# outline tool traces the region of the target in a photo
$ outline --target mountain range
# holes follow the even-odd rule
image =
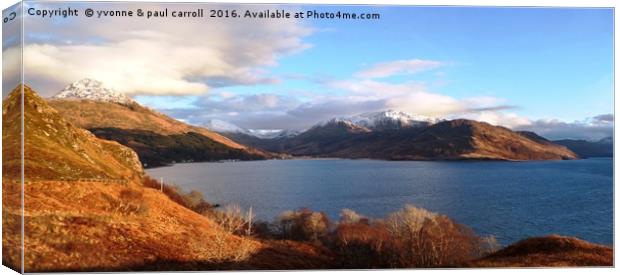
[[[567,147],[576,153],[581,157],[585,158],[592,157],[613,157],[613,137],[608,137],[598,140],[591,141],[585,140],[576,140],[570,139],[554,140],[553,142]]]
[[[211,161],[230,159],[250,160],[288,157],[286,156],[309,157],[367,158],[394,160],[484,159],[503,160],[526,160],[573,159],[581,157],[602,156],[609,154],[610,149],[602,144],[594,145],[587,141],[579,142],[568,140],[553,142],[530,132],[516,132],[507,128],[471,120],[444,120],[415,115],[393,110],[360,114],[355,116],[335,118],[321,122],[308,129],[300,131],[283,129],[246,129],[221,120],[210,120],[201,127],[187,124],[139,104],[130,98],[92,79],[85,79],[71,84],[49,100],[49,104],[76,126],[87,129],[98,137],[119,142],[136,151],[146,168],[180,162]]]
[[[368,128],[372,130],[395,130],[407,128],[423,127],[442,121],[438,119],[422,116],[414,115],[399,111],[389,110],[384,111],[363,113],[355,116],[333,118],[329,120],[317,123],[315,126],[320,126],[340,121],[361,127]],[[231,123],[221,120],[213,119],[208,121],[203,125],[207,128],[216,132],[223,133],[227,136],[231,134],[243,134],[263,139],[268,139],[290,137],[295,136],[307,130],[277,129],[249,129],[243,128]]]
[[[229,133],[228,136],[243,143],[269,151],[286,153],[296,156],[385,159],[392,160],[434,160],[443,159],[447,160],[468,159],[525,160],[576,159],[577,155],[565,147],[549,141],[532,133],[519,133],[503,127],[491,125],[487,123],[463,119],[444,121],[433,124],[416,124],[410,127],[390,128],[368,128],[349,121],[336,119],[325,123],[319,124],[296,136],[276,139],[261,139],[240,133]]]
[[[465,151],[475,152],[478,148],[504,145],[510,148],[510,141],[504,141],[494,145],[488,144],[483,146],[473,145],[461,152],[449,156],[440,154],[420,152],[421,148],[411,149],[416,146],[402,144],[407,138],[421,133],[426,129],[449,120],[438,119],[413,115],[398,111],[389,110],[385,111],[366,113],[354,116],[335,118],[318,123],[309,129],[301,131],[281,130],[260,130],[246,129],[221,120],[212,120],[204,126],[240,143],[270,151],[287,153],[298,156],[346,157],[352,158],[365,157],[387,159],[444,159],[479,158]],[[526,144],[517,140],[526,138],[540,145],[555,147],[554,151],[558,152],[558,146],[563,146],[577,154],[573,156],[564,152],[556,156],[561,159],[568,158],[608,157],[613,156],[613,138],[609,137],[594,141],[565,139],[552,141],[540,136],[533,132],[521,131],[516,131],[515,144]],[[519,152],[494,154],[480,154],[480,158],[519,160],[532,158],[536,159],[540,158],[539,153],[529,153],[519,156]],[[479,125],[486,125],[488,131],[490,125],[471,120],[460,120],[475,129]],[[511,130],[498,126],[493,136]],[[413,154],[407,154],[401,150],[414,150]],[[547,159],[551,155],[544,153],[542,159]],[[524,152],[524,150],[512,148],[510,150]],[[372,149],[380,144],[381,148]],[[351,150],[345,148],[357,148]]]
[[[285,137],[294,136],[300,133],[300,131],[291,130],[273,129],[246,129],[225,121],[216,119],[212,119],[203,124],[205,127],[213,131],[220,133],[234,133],[243,134],[263,139],[268,139]]]

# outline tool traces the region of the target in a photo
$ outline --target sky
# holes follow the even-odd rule
[[[280,19],[197,19],[91,18],[45,18],[25,16],[25,44],[24,51],[25,81],[44,96],[52,96],[70,83],[87,77],[103,81],[108,86],[131,96],[139,102],[191,124],[204,125],[213,120],[221,120],[249,129],[305,129],[320,121],[389,109],[444,119],[463,118],[474,119],[519,130],[531,130],[551,139],[568,138],[596,139],[613,135],[613,9],[360,6],[283,5],[279,6],[192,4],[165,4],[160,6],[131,3],[89,3],[84,5],[72,4],[75,8],[112,9],[157,9],[182,10],[223,8],[255,11],[270,10],[377,13],[382,17],[377,20]],[[16,55],[17,45],[5,38],[3,45],[5,61]],[[53,9],[67,5],[58,3],[29,3],[28,7]]]

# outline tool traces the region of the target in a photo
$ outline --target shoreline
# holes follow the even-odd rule
[[[144,170],[156,169],[166,167],[171,167],[178,164],[216,163],[240,163],[249,162],[272,161],[306,160],[318,160],[316,161],[331,160],[375,161],[396,162],[447,162],[451,163],[462,162],[491,163],[495,162],[502,163],[521,163],[544,162],[552,162],[575,161],[593,159],[613,159],[613,157],[593,157],[574,159],[561,159],[539,160],[520,160],[500,159],[478,158],[445,159],[389,159],[367,158],[350,158],[328,157],[293,157],[291,158],[286,158],[282,159],[278,158],[270,159],[246,160],[238,160],[230,161],[226,160],[212,161],[203,161],[183,162],[169,163],[171,164],[144,167]]]

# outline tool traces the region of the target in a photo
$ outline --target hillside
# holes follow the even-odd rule
[[[518,242],[481,259],[475,260],[469,264],[473,267],[558,267],[581,266],[613,266],[613,249],[609,247],[590,243],[576,238],[553,235],[545,237],[541,237],[529,238]]]
[[[533,133],[515,132],[503,127],[494,126],[487,123],[460,119],[461,120],[444,121],[424,127],[412,127],[395,130],[374,130],[344,121],[333,121],[329,123],[316,126],[294,137],[274,139],[260,139],[237,133],[229,134],[230,138],[242,140],[252,146],[271,151],[291,154],[297,156],[337,157],[346,158],[368,158],[397,160],[480,159],[513,160],[545,160],[574,159],[578,157],[571,151],[560,145],[555,144]]]
[[[31,89],[25,85],[24,90],[25,120],[26,182],[23,187],[25,209],[20,208],[21,187],[19,180],[19,160],[7,161],[10,153],[19,151],[19,140],[14,138],[20,127],[20,87],[16,88],[3,102],[3,182],[2,186],[3,206],[3,264],[19,271],[20,264],[21,216],[24,210],[25,249],[24,262],[26,272],[71,271],[174,270],[253,268],[314,268],[325,267],[325,257],[306,245],[294,243],[290,245],[274,241],[263,242],[234,235],[224,230],[212,220],[172,201],[165,193],[143,186],[143,172],[136,154],[130,149],[115,142],[96,138],[90,132],[78,128],[63,118]],[[292,260],[287,264],[279,263],[284,257]]]
[[[597,141],[577,140],[566,139],[553,141],[554,143],[559,144],[565,146],[574,152],[581,157],[585,158],[594,157],[613,157],[613,138],[605,138]]]
[[[229,159],[246,160],[252,160],[263,159],[268,156],[273,157],[270,154],[251,149],[242,150],[229,147],[198,133],[193,132],[165,135],[160,134],[150,131],[113,128],[90,128],[89,130],[98,137],[109,140],[114,140],[120,143],[128,146],[135,150],[143,163],[148,164],[147,167],[161,166],[177,162],[212,161]]]
[[[29,180],[73,178],[100,178],[133,179],[142,176],[142,167],[134,151],[113,141],[107,141],[98,138],[88,131],[77,128],[63,118],[57,111],[52,108],[28,86],[24,86],[24,162],[25,178]],[[20,178],[19,160],[19,140],[11,136],[20,134],[20,89],[16,88],[3,102],[3,154],[10,160],[16,160],[3,163],[3,176],[9,178]]]
[[[190,149],[195,150],[200,150],[202,154],[193,156],[192,161],[204,161],[226,159],[262,159],[274,157],[272,154],[237,143],[219,134],[203,128],[189,125],[162,114],[133,102],[127,104],[90,100],[62,99],[50,99],[49,104],[76,126],[90,130],[97,129],[96,135],[106,139],[117,141],[135,150],[143,162],[149,167],[169,164],[175,162],[188,161],[188,156],[184,154],[174,155],[169,153],[183,149],[175,145],[187,143],[182,140],[176,140],[180,137],[185,140],[195,138],[207,141],[203,145],[198,144]],[[155,137],[147,142],[138,142],[145,135]],[[169,141],[171,138],[174,142],[158,143],[157,140],[164,140]]]

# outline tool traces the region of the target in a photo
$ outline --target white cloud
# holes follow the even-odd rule
[[[27,44],[24,48],[26,80],[48,97],[69,83],[87,77],[97,79],[118,90],[130,94],[183,95],[205,93],[209,88],[236,85],[250,85],[279,82],[270,74],[268,68],[275,65],[281,56],[296,53],[311,46],[301,40],[313,30],[292,19],[288,22],[252,19],[226,20],[210,20],[207,24],[204,18],[178,20],[172,19],[115,18],[94,20],[85,18],[64,20],[61,27],[36,17],[27,17],[28,33]],[[117,5],[147,9],[159,7],[155,5],[131,6],[133,4],[107,3],[107,8]],[[188,9],[183,5],[165,5],[170,10]],[[45,8],[54,8],[58,3],[44,3]]]
[[[442,62],[430,60],[410,59],[408,60],[400,60],[376,64],[367,69],[364,70],[357,73],[356,76],[362,78],[382,78],[391,76],[395,75],[406,74],[413,74],[438,68],[444,65]]]
[[[235,95],[225,92],[215,92],[198,100],[195,105],[199,112],[195,109],[179,110],[167,110],[171,114],[188,120],[196,124],[201,124],[212,119],[218,119],[228,121],[245,128],[262,129],[294,129],[298,130],[310,127],[318,122],[337,117],[356,115],[360,113],[382,111],[391,109],[438,118],[463,117],[470,117],[496,124],[503,124],[507,118],[514,120],[506,126],[516,125],[521,118],[515,115],[506,115],[502,113],[506,107],[495,105],[504,102],[504,100],[490,97],[476,97],[460,99],[429,91],[425,85],[415,82],[396,84],[370,80],[344,80],[325,83],[327,89],[332,89],[335,93],[319,95],[304,99],[298,98],[293,95],[285,96],[268,93],[264,93],[249,95]],[[235,116],[228,115],[234,111]]]
[[[328,86],[350,92],[347,100],[357,100],[380,101],[384,104],[379,108],[388,109],[394,109],[416,114],[434,117],[444,117],[450,114],[471,112],[477,108],[490,108],[495,107],[499,102],[503,102],[503,99],[488,97],[476,97],[460,99],[442,94],[429,91],[425,85],[421,83],[413,82],[400,83],[396,84],[372,80],[347,80],[331,82]]]
[[[561,139],[574,139],[597,140],[607,137],[613,136],[613,114],[605,114],[589,118],[587,118],[580,121],[566,122],[555,119],[545,119],[533,120],[528,124],[515,127],[516,130],[524,130],[536,132],[540,135],[552,140]]]
[[[506,105],[506,99],[491,97],[473,97],[460,99],[430,91],[422,84],[413,82],[397,84],[368,80],[357,81],[353,80],[344,80],[325,83],[329,87],[341,92],[328,95],[318,95],[309,99],[302,100],[292,95],[288,96],[266,93],[239,96],[225,92],[216,92],[199,100],[196,105],[201,111],[197,112],[195,108],[187,109],[166,110],[165,112],[195,124],[202,124],[212,119],[224,120],[244,128],[255,129],[288,129],[301,130],[306,129],[319,122],[333,118],[391,109],[443,119],[453,119],[462,118],[482,121],[516,130],[533,131],[549,139],[559,139],[566,138],[594,140],[613,135],[613,115],[609,114],[601,115],[579,121],[567,122],[551,119],[533,120],[510,111],[517,107]]]
[[[460,114],[454,114],[447,117],[448,118],[463,118],[490,123],[490,124],[502,126],[514,129],[531,125],[531,121],[527,118],[520,116],[515,113],[507,113],[500,111],[481,111],[477,112],[471,112]]]
[[[15,87],[21,83],[21,51],[16,47],[3,51],[2,62],[2,90],[3,98],[7,96]]]

